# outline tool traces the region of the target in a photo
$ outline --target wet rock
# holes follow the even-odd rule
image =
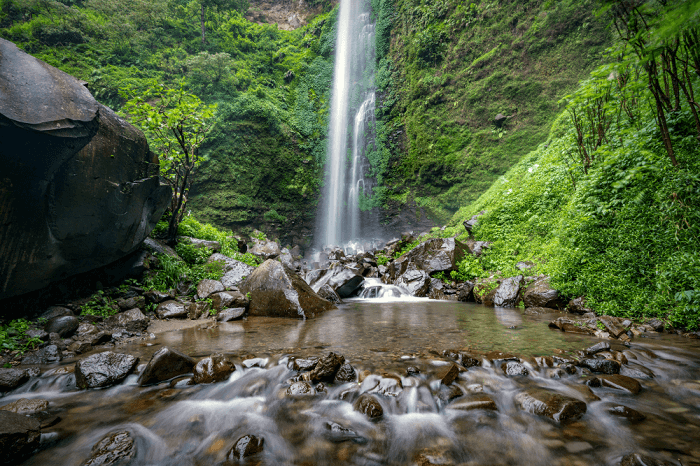
[[[22,398],[6,405],[0,407],[0,410],[8,411],[19,414],[28,415],[34,414],[48,409],[49,403],[47,400],[37,399],[30,399]]]
[[[676,463],[666,461],[650,457],[638,453],[634,453],[623,457],[620,463],[620,466],[676,466]]]
[[[526,308],[529,307],[535,307],[554,308],[558,309],[564,307],[566,303],[560,298],[558,291],[553,289],[550,285],[549,278],[545,276],[538,279],[529,286],[528,287],[523,294],[523,300]]]
[[[642,388],[641,384],[636,379],[618,374],[614,374],[612,375],[605,375],[597,376],[595,379],[599,380],[600,386],[623,391],[633,394],[638,394]],[[595,382],[591,382],[591,386],[595,386]]]
[[[469,251],[468,246],[453,238],[433,238],[421,243],[415,248],[405,254],[406,261],[413,265],[415,269],[424,271],[428,274],[442,271],[447,272],[457,270],[457,265]]]
[[[625,331],[625,327],[622,326],[620,320],[616,318],[608,316],[603,316],[598,319],[605,327],[608,332],[615,338],[619,338]]]
[[[315,389],[306,381],[298,381],[289,386],[286,391],[286,394],[291,396],[308,395],[315,395],[316,393]]]
[[[27,369],[5,368],[0,368],[0,392],[5,392],[13,390],[28,381],[30,377],[30,373]]]
[[[140,375],[138,381],[139,386],[157,383],[170,379],[174,377],[192,372],[196,363],[194,359],[176,350],[167,347],[163,347],[155,353]]]
[[[480,410],[497,410],[497,406],[494,400],[489,396],[485,394],[475,394],[458,400],[447,406],[447,408],[465,411]]]
[[[43,341],[48,341],[49,339],[49,333],[48,333],[41,329],[31,329],[26,331],[26,334],[28,338],[37,338]]]
[[[256,268],[242,262],[231,259],[226,265],[230,270],[226,271],[222,278],[220,280],[223,286],[227,289],[231,289],[240,285]]]
[[[63,316],[59,317],[56,317],[48,321],[43,329],[48,333],[57,333],[62,338],[67,338],[73,335],[79,327],[79,322],[77,318],[73,316]]]
[[[496,290],[496,292],[493,301],[494,306],[499,307],[514,307],[518,298],[523,280],[522,274],[518,276],[507,278],[503,280]]]
[[[415,297],[426,297],[428,294],[431,282],[431,278],[426,271],[411,267],[408,269],[394,281],[394,285],[404,288],[411,295]]]
[[[332,352],[319,360],[310,374],[310,380],[313,382],[329,381],[330,383],[335,378],[336,374],[344,363],[345,359],[342,355],[338,355]]]
[[[60,306],[50,306],[40,317],[40,319],[45,319],[48,321],[56,317],[67,316],[74,316],[73,311],[67,308]]]
[[[197,286],[197,298],[201,300],[208,298],[211,294],[224,291],[225,290],[224,286],[221,282],[216,280],[205,279],[201,280]]]
[[[665,326],[664,322],[658,319],[651,319],[645,324],[651,327],[655,332],[663,332]]]
[[[263,451],[264,439],[251,435],[245,435],[237,440],[227,455],[227,461],[232,462],[236,462],[259,453]]]
[[[148,304],[159,304],[163,302],[173,298],[171,294],[153,290],[144,293],[144,297],[145,297]]]
[[[637,364],[630,365],[623,365],[620,370],[620,374],[625,376],[640,379],[651,379],[655,377],[655,374],[649,369],[641,365]]]
[[[468,246],[471,252],[475,257],[479,257],[483,254],[484,250],[488,249],[493,243],[486,241],[475,241],[473,242],[469,242]]]
[[[188,313],[186,305],[177,301],[173,300],[169,300],[160,304],[156,309],[156,314],[160,319],[173,318],[186,318],[188,315]]]
[[[414,366],[410,366],[406,368],[406,372],[408,376],[416,376],[420,374],[420,370],[416,367]]]
[[[473,290],[474,286],[474,282],[468,281],[458,285],[458,292],[457,297],[458,301],[465,302],[469,302],[474,301]]]
[[[361,390],[370,394],[376,394],[388,397],[396,397],[400,395],[403,390],[403,386],[400,377],[388,374],[385,373],[383,377],[375,374],[369,375],[362,380]]]
[[[218,292],[210,295],[210,299],[212,299],[212,307],[218,311],[228,308],[247,308],[249,305],[249,299],[239,291],[227,291],[225,292]]]
[[[619,405],[610,407],[607,410],[608,413],[614,416],[619,417],[626,419],[630,422],[635,423],[640,422],[646,419],[646,415],[626,406]]]
[[[80,340],[87,340],[98,333],[99,333],[99,329],[94,325],[90,323],[85,322],[80,324],[76,333],[75,337]]]
[[[614,360],[608,359],[585,359],[580,361],[579,366],[587,368],[594,372],[602,373],[607,374],[619,374],[621,366],[619,362]]]
[[[580,419],[587,412],[587,407],[586,403],[560,394],[542,389],[532,389],[527,391],[518,393],[515,397],[516,401],[524,411],[541,416],[548,417],[560,423],[564,423]]]
[[[578,392],[582,396],[584,401],[589,402],[600,401],[601,398],[594,394],[592,390],[587,385],[581,384],[577,384],[575,385],[571,385],[570,387]]]
[[[200,360],[195,366],[192,380],[196,384],[219,382],[225,380],[236,370],[235,365],[222,354],[216,353],[207,358]]]
[[[325,437],[332,442],[339,443],[351,440],[357,441],[361,439],[356,432],[351,429],[346,428],[339,424],[331,421],[327,421],[324,425],[326,431],[325,433]]]
[[[202,318],[202,316],[206,316],[210,315],[209,311],[210,311],[212,307],[208,301],[196,301],[198,302],[187,303],[186,306],[188,314],[188,318],[191,320],[194,320]]]
[[[92,349],[92,344],[88,341],[76,341],[66,347],[68,351],[77,354],[82,354],[88,352]]]
[[[449,365],[440,366],[436,373],[436,377],[440,380],[443,385],[448,385],[454,382],[459,374],[459,367],[455,364],[447,364]]]
[[[455,399],[464,395],[464,392],[458,385],[454,384],[449,386],[445,385],[441,385],[437,393],[437,397],[444,405]]]
[[[229,308],[225,309],[217,314],[217,321],[222,322],[227,322],[240,319],[242,318],[246,311],[245,308]]]
[[[52,344],[44,347],[34,352],[29,354],[22,359],[22,364],[33,365],[40,365],[58,362],[62,360],[63,356],[62,352],[57,345]]]
[[[356,270],[340,265],[335,265],[317,282],[316,286],[312,287],[315,290],[320,290],[320,286],[327,284],[337,293],[340,298],[348,298],[355,294],[361,287],[364,282],[364,277],[358,274]]]
[[[300,372],[305,371],[309,371],[314,369],[320,358],[297,358],[292,361],[292,370],[298,371]]]
[[[431,299],[440,300],[444,300],[448,299],[445,293],[448,289],[443,281],[438,279],[433,278],[430,280],[428,296]]]
[[[470,354],[458,351],[459,350],[444,350],[442,354],[444,356],[451,359],[466,368],[478,366],[482,366],[482,360]]]
[[[355,382],[357,379],[357,374],[355,370],[349,363],[345,362],[340,367],[337,372],[335,376],[334,383],[342,383]]]
[[[549,323],[549,328],[556,328],[561,330],[565,332],[578,334],[591,335],[595,335],[595,330],[592,329],[586,326],[585,323],[564,317],[560,317],[555,320]]]
[[[146,301],[145,297],[141,296],[136,296],[128,298],[121,298],[117,300],[117,304],[122,312],[124,311],[136,308],[144,309],[146,305]]]
[[[83,466],[107,466],[131,464],[136,454],[136,447],[134,439],[129,431],[119,431],[108,434],[93,446],[90,457],[83,464]]]
[[[249,247],[247,252],[252,254],[264,260],[268,260],[277,258],[281,254],[281,250],[279,244],[273,241],[267,240],[261,240],[253,237],[252,242],[252,247]]]
[[[383,409],[381,405],[377,399],[372,395],[364,393],[356,400],[353,406],[355,410],[365,415],[371,419],[378,418],[383,416]]]
[[[241,285],[240,289],[242,293],[246,294],[250,293],[250,301],[249,314],[255,316],[289,317],[296,318],[312,318],[330,309],[336,308],[333,304],[317,295],[306,282],[289,270],[285,270],[281,263],[271,260],[267,260],[254,271]]]
[[[112,263],[135,251],[160,217],[171,197],[171,188],[160,186],[159,179],[149,163],[157,162],[142,133],[95,100],[79,80],[23,52],[4,38],[0,43],[3,64],[0,73],[3,89],[0,100],[2,150],[0,154],[0,164],[3,168],[3,188],[0,192],[0,209],[3,213],[3,221],[0,225],[0,241],[4,246],[0,270],[0,300],[46,287],[49,283]]]
[[[242,364],[245,368],[252,368],[254,367],[265,368],[269,360],[266,358],[251,358],[243,361]]]
[[[320,287],[317,293],[320,297],[332,303],[337,304],[341,303],[342,301],[340,297],[336,292],[330,285],[327,283]]]
[[[122,313],[117,314],[107,319],[106,324],[111,327],[123,328],[133,333],[146,331],[151,320],[143,314],[140,309],[134,308]]]
[[[478,279],[473,289],[473,295],[476,302],[489,306],[493,306],[493,300],[500,281],[493,277]]]
[[[116,353],[108,351],[91,355],[77,362],[75,368],[76,385],[80,388],[97,388],[110,386],[121,382],[129,375],[136,366],[138,362],[138,358],[127,354]]]
[[[609,351],[611,347],[609,343],[605,342],[600,342],[586,349],[585,352],[592,355],[603,351]]]
[[[40,430],[40,423],[36,420],[28,417],[24,415],[4,410],[0,410],[0,452],[1,450],[0,461],[4,464],[18,464],[38,447],[41,433]]]
[[[527,376],[529,373],[528,369],[522,363],[513,361],[508,361],[503,364],[502,369],[504,373],[508,376]]]
[[[567,306],[567,310],[572,313],[581,314],[586,314],[592,312],[590,308],[586,307],[585,298],[583,297],[580,297],[570,300]]]

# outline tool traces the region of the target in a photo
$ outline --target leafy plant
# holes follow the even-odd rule
[[[81,315],[87,315],[100,316],[105,318],[114,315],[118,313],[118,307],[102,290],[98,290],[91,298],[88,302],[81,306]]]
[[[28,337],[26,333],[29,330],[30,322],[22,318],[13,320],[5,325],[0,325],[0,350],[16,351],[21,354],[36,347],[42,343],[41,339],[34,337]]]
[[[478,258],[471,254],[465,254],[463,260],[458,263],[458,270],[449,272],[451,277],[454,281],[462,282],[472,280],[476,278],[483,278],[487,276],[478,259]]]
[[[386,265],[391,259],[383,253],[380,253],[376,255],[376,260],[378,265]]]

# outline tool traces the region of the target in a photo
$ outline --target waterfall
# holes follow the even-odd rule
[[[337,26],[337,36],[327,154],[325,181],[317,221],[316,246],[344,246],[351,242],[360,243],[369,233],[370,214],[359,211],[361,196],[371,195],[374,182],[369,176],[369,163],[365,151],[374,144],[373,136],[375,108],[374,69],[375,27],[371,20],[369,0],[341,0]]]

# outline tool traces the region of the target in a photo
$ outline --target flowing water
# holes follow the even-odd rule
[[[530,316],[517,309],[495,309],[473,304],[425,300],[353,299],[318,318],[305,321],[252,317],[245,321],[221,324],[217,327],[166,332],[154,340],[138,340],[113,350],[138,355],[143,363],[164,344],[200,358],[219,351],[229,355],[238,368],[227,381],[209,385],[188,386],[186,377],[148,387],[138,387],[133,374],[120,385],[101,390],[76,390],[71,361],[43,369],[43,374],[0,399],[0,406],[23,397],[49,400],[48,417],[59,415],[62,421],[42,431],[42,450],[27,461],[27,465],[80,465],[89,457],[92,446],[107,433],[126,429],[136,438],[137,464],[172,465],[201,465],[224,464],[225,455],[238,438],[249,433],[264,438],[264,451],[245,464],[284,465],[407,465],[422,453],[435,464],[496,465],[570,465],[615,464],[628,452],[643,452],[674,461],[680,458],[685,466],[700,463],[700,342],[656,334],[634,340],[629,348],[612,342],[613,347],[625,352],[631,367],[646,366],[655,376],[641,380],[643,391],[635,396],[603,388],[592,389],[602,400],[593,401],[581,389],[581,374],[550,378],[550,369],[535,366],[530,356],[565,355],[596,343],[596,339],[564,333],[547,328],[547,316]],[[436,372],[446,363],[441,351],[450,348],[468,348],[476,352],[502,351],[515,353],[532,362],[529,376],[507,377],[499,368],[499,361],[462,372],[454,383],[466,393],[482,391],[494,400],[498,410],[461,411],[445,400]],[[365,377],[362,383],[331,384],[316,396],[290,396],[285,393],[295,372],[287,367],[293,357],[322,356],[331,351],[342,354]],[[565,425],[520,411],[514,398],[519,391],[537,386],[587,401],[588,411],[581,420]],[[353,402],[362,392],[377,393],[385,415],[374,422],[353,409]],[[635,424],[608,414],[607,407],[618,403],[645,413],[648,419]],[[409,365],[421,371],[407,375]]]
[[[318,218],[316,241],[321,248],[325,246],[337,246],[362,239],[373,230],[373,217],[360,211],[361,198],[371,195],[374,181],[369,176],[369,162],[365,153],[373,143],[373,134],[375,106],[374,78],[373,74],[375,55],[374,25],[371,20],[369,1],[364,0],[341,0],[337,26],[338,32],[336,45],[325,181]],[[352,133],[348,138],[349,129]]]

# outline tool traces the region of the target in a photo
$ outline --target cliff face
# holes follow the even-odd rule
[[[284,30],[293,30],[308,24],[312,18],[321,13],[330,9],[340,2],[337,0],[313,0],[309,1],[301,0],[250,0],[250,7],[245,16],[247,20],[260,24],[277,24],[279,29]]]

